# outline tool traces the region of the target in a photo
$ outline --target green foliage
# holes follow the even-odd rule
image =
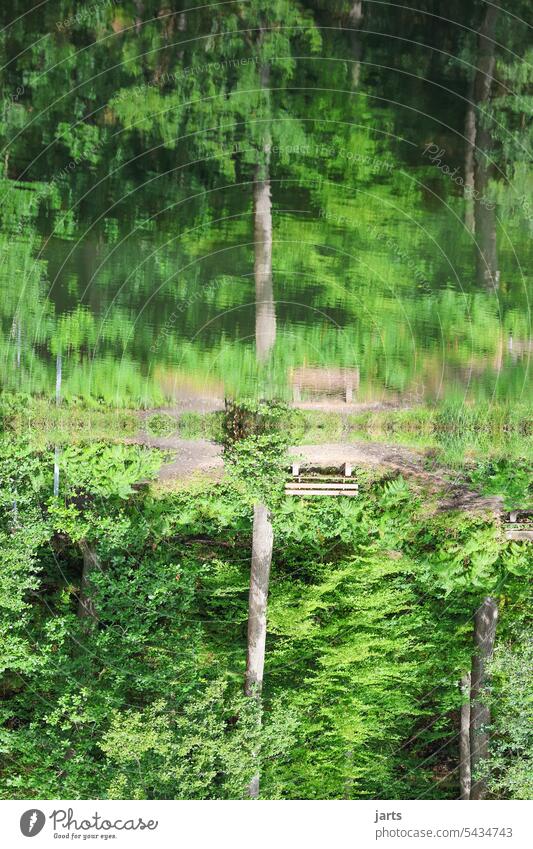
[[[530,627],[516,633],[511,640],[502,643],[497,647],[490,669],[493,679],[493,688],[490,696],[493,718],[491,729],[491,742],[489,790],[496,798],[531,799],[533,792],[533,729],[531,720],[533,708],[533,687],[531,673],[533,665],[533,636]]]
[[[169,415],[164,413],[156,413],[148,417],[146,424],[146,429],[149,434],[155,436],[170,436],[176,433],[178,425],[176,419]]]
[[[230,479],[250,505],[260,501],[270,505],[281,497],[288,460],[286,454],[290,436],[287,424],[290,414],[285,403],[248,400],[241,403],[227,402],[223,428],[225,446],[224,451],[227,471]]]
[[[0,378],[8,391],[0,400],[0,797],[242,799],[259,754],[263,798],[457,798],[458,680],[471,661],[471,615],[487,591],[498,595],[500,610],[494,677],[492,795],[519,798],[531,796],[531,735],[523,720],[530,707],[530,632],[515,627],[530,604],[530,548],[507,541],[491,518],[433,513],[433,495],[413,492],[407,481],[360,474],[358,499],[288,499],[282,494],[289,444],[366,436],[417,441],[434,449],[434,461],[469,469],[472,485],[505,496],[508,506],[525,506],[531,495],[531,405],[522,402],[531,384],[529,299],[522,272],[528,246],[532,96],[524,0],[498,20],[497,83],[480,125],[491,129],[500,228],[490,234],[498,247],[501,281],[497,299],[474,282],[475,253],[455,183],[421,158],[421,143],[439,133],[448,158],[463,162],[464,96],[473,67],[481,4],[449,0],[448,23],[432,14],[435,4],[364,4],[364,33],[348,28],[350,4],[283,0],[207,4],[169,15],[161,2],[94,4],[66,27],[57,23],[79,11],[73,0],[42,5],[33,17],[22,0],[2,5],[0,272]],[[141,409],[231,394],[224,417],[185,413],[177,423],[159,412],[147,419],[149,434],[213,438],[224,445],[227,474],[223,481],[170,492],[138,483],[156,478],[162,455],[112,442],[137,431]],[[257,499],[270,505],[275,530],[262,723],[254,701],[243,697],[252,510]],[[254,342],[252,182],[258,175],[271,178],[276,339],[269,362],[259,362]],[[293,410],[283,403],[253,398],[292,398],[294,371],[304,366],[325,370],[360,369],[357,401],[406,403],[411,409],[358,416]],[[77,616],[86,541],[99,558],[88,589],[99,620],[89,628]],[[395,54],[397,73],[390,75],[390,39],[364,35],[400,32],[410,49]],[[443,397],[445,402],[417,408],[417,400]],[[59,497],[52,495],[57,445]]]
[[[213,487],[171,492],[135,491],[134,478],[155,468],[149,455],[132,446],[74,445],[63,450],[61,498],[52,499],[50,474],[39,473],[43,457],[12,438],[2,446],[2,472],[11,483],[2,500],[4,562],[1,617],[4,640],[2,688],[2,795],[6,798],[242,798],[255,765],[253,753],[260,749],[263,798],[454,798],[457,782],[435,783],[434,768],[456,762],[455,719],[460,697],[457,683],[471,654],[471,616],[481,594],[496,587],[518,605],[526,604],[527,552],[517,544],[506,545],[490,522],[461,516],[428,516],[424,502],[402,479],[366,482],[357,499],[290,499],[282,495],[283,433],[262,423],[257,432],[228,446],[229,477]],[[253,701],[243,697],[252,505],[257,496],[271,498],[275,539],[269,603],[263,722],[260,731]],[[91,575],[91,594],[100,624],[87,631],[76,615],[82,567],[81,539],[90,539],[102,567]],[[16,493],[21,531],[14,533],[13,495]]]
[[[525,461],[509,460],[503,458],[499,460],[489,460],[479,463],[471,473],[470,478],[474,487],[481,489],[488,494],[504,495],[506,506],[510,509],[516,508],[529,509],[533,506],[533,482],[531,472],[531,465]]]
[[[286,432],[290,425],[291,417],[296,414],[285,403],[274,400],[257,400],[253,398],[245,398],[238,401],[226,400],[226,406],[223,424],[224,442],[229,447],[242,440],[251,436],[259,436],[273,432]]]
[[[102,497],[113,496],[123,499],[128,498],[134,490],[134,484],[155,476],[161,464],[161,456],[156,452],[151,452],[138,446],[110,445],[99,443],[84,444],[67,446],[60,454],[60,473],[64,472],[66,493],[73,495],[80,491]]]

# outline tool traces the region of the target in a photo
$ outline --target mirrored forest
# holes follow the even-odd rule
[[[4,799],[436,799],[531,798],[532,734],[527,718],[531,700],[532,426],[531,240],[533,215],[531,158],[533,58],[529,2],[415,0],[410,4],[372,0],[231,0],[193,5],[172,0],[4,1],[0,14],[0,314],[0,729],[0,797]]]

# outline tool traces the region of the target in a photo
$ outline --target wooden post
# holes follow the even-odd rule
[[[489,752],[489,736],[490,710],[484,697],[483,690],[487,684],[487,677],[486,666],[493,654],[498,613],[497,601],[491,597],[486,597],[476,612],[475,618],[474,637],[475,650],[472,661],[471,688],[471,710],[470,733],[471,766],[473,778],[470,795],[471,799],[479,800],[485,797],[487,789],[487,775],[483,771],[483,762],[487,760]]]
[[[260,724],[261,693],[263,681],[266,635],[266,621],[269,581],[273,544],[273,531],[266,505],[262,503],[254,504],[252,553],[249,599],[247,662],[245,684],[245,695],[257,699]],[[252,798],[259,798],[259,770],[253,777],[248,788],[248,795]]]
[[[463,700],[461,707],[460,720],[459,757],[460,797],[461,800],[469,800],[471,788],[471,768],[470,735],[471,706],[470,702],[471,678],[470,671],[461,678],[460,687]]]

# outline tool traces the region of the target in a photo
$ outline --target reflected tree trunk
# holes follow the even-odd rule
[[[267,358],[275,343],[276,335],[276,318],[273,294],[272,267],[272,221],[270,180],[261,178],[261,167],[257,166],[254,184],[254,226],[255,260],[254,266],[256,307],[255,322],[256,357],[259,362],[264,362]]]
[[[490,201],[488,195],[489,182],[492,172],[490,161],[492,146],[492,137],[486,113],[491,94],[495,62],[495,31],[499,8],[498,0],[486,6],[478,37],[477,67],[474,82],[474,101],[476,105],[475,128],[475,139],[476,149],[474,175],[475,187],[475,197],[474,208],[477,251],[477,279],[482,285],[495,289],[499,282],[499,273],[496,236],[496,220],[494,206]]]
[[[468,86],[464,133],[465,137],[464,189],[465,205],[465,223],[470,232],[474,232],[475,228],[474,208],[475,166],[476,124],[476,119],[474,99],[474,77],[472,76]]]
[[[254,268],[256,309],[255,324],[256,356],[259,362],[265,361],[274,345],[276,336],[276,319],[273,293],[272,270],[272,213],[270,175],[270,135],[266,132],[263,149],[260,153],[254,176],[253,202],[255,255]],[[268,66],[263,65],[260,70],[260,81],[262,89],[268,90],[270,75]]]
[[[84,538],[80,542],[83,558],[83,566],[78,605],[78,617],[83,620],[92,625],[98,623],[98,618],[92,594],[91,574],[96,570],[101,570],[101,563],[92,545],[88,543]]]
[[[56,405],[60,405],[61,401],[62,375],[62,355],[59,351],[56,357],[56,374],[55,391],[55,395]]]
[[[348,15],[349,26],[351,30],[350,37],[353,56],[355,61],[352,64],[352,84],[354,88],[358,87],[360,79],[360,72],[361,68],[360,63],[362,52],[362,46],[359,32],[358,31],[362,25],[363,17],[363,5],[362,0],[354,0]]]
[[[61,352],[58,352],[56,358],[56,372],[55,395],[55,400],[58,407],[61,403],[62,375],[62,356]],[[58,445],[56,445],[54,451],[54,465],[53,488],[53,494],[56,498],[59,494],[59,483],[60,471],[59,467],[60,449]]]
[[[498,261],[495,210],[486,206],[482,199],[476,199],[474,204],[475,220],[475,235],[477,246],[477,275],[479,283],[488,288],[498,289],[500,274]]]
[[[15,316],[13,319],[11,329],[11,338],[15,340],[15,354],[16,368],[20,370],[21,360],[22,329],[22,322],[20,316]]]
[[[141,31],[142,27],[143,20],[144,4],[141,0],[134,0],[135,10],[136,10],[135,25],[136,32],[137,34]]]
[[[261,693],[263,681],[266,638],[267,604],[273,544],[273,531],[266,505],[258,502],[254,507],[252,551],[249,600],[247,659],[245,686],[245,694],[257,700],[259,723],[261,720]],[[256,772],[248,788],[248,795],[252,798],[259,798],[259,771]],[[258,757],[258,751],[254,755]]]
[[[470,703],[471,677],[470,673],[466,673],[462,678],[460,684],[461,693],[463,700],[461,707],[460,720],[459,757],[460,797],[461,801],[470,799],[471,783],[471,769],[470,736],[471,708]]]
[[[470,798],[477,800],[485,798],[487,790],[487,772],[486,763],[489,752],[489,741],[490,709],[487,703],[485,691],[488,683],[487,664],[493,655],[498,614],[498,607],[495,598],[486,597],[475,614],[474,639],[475,649],[472,661],[471,686],[470,746],[472,779]]]

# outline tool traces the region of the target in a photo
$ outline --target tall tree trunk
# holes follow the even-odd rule
[[[492,146],[492,139],[487,116],[482,113],[488,108],[491,94],[495,62],[495,29],[500,3],[496,0],[491,4],[487,5],[478,36],[478,45],[477,68],[474,80],[474,99],[476,106],[476,150],[474,176],[475,182],[475,200],[474,207],[477,250],[477,278],[482,284],[491,288],[497,288],[499,281],[499,273],[496,238],[496,224],[494,206],[489,200],[488,195],[489,180],[492,172],[490,157]]]
[[[263,681],[266,637],[267,603],[273,544],[273,531],[266,505],[262,503],[254,504],[252,552],[249,599],[247,658],[245,685],[245,694],[256,699],[258,703],[258,713],[260,722],[261,693]],[[259,798],[259,771],[252,779],[247,792],[251,798]]]
[[[486,597],[478,609],[475,616],[474,637],[475,650],[472,661],[471,688],[471,712],[470,735],[471,766],[473,778],[471,789],[470,798],[477,800],[485,798],[487,789],[487,775],[484,766],[489,754],[489,737],[490,709],[487,704],[484,692],[488,682],[486,667],[493,653],[498,612],[497,601],[491,597]]]
[[[90,624],[95,624],[99,621],[92,594],[91,573],[96,569],[101,570],[101,563],[93,547],[83,538],[80,542],[83,558],[83,567],[78,606],[78,617]]]
[[[21,319],[19,316],[16,320],[16,361],[17,369],[19,369],[21,364],[21,346],[22,324]]]
[[[153,80],[154,84],[158,85],[163,77],[168,71],[171,55],[168,46],[172,40],[176,23],[176,16],[165,2],[163,3],[156,16],[161,19],[161,33],[164,46],[163,49],[160,48],[156,55],[156,66],[153,75]],[[178,18],[178,26],[181,20],[185,20],[185,13],[182,12]]]
[[[460,684],[461,693],[463,700],[461,707],[460,720],[459,757],[460,797],[461,801],[470,799],[471,783],[470,725],[471,717],[471,707],[470,703],[471,677],[470,673],[466,673],[462,678]]]
[[[255,248],[254,267],[256,306],[255,327],[256,357],[259,362],[265,362],[274,344],[276,336],[276,319],[273,295],[272,268],[272,212],[270,178],[270,133],[265,131],[263,149],[258,154],[258,163],[255,168],[253,194],[254,226],[254,242]],[[262,89],[268,91],[270,79],[269,66],[262,65],[260,71],[260,84]]]
[[[497,247],[496,220],[495,210],[485,204],[488,202],[481,197],[476,197],[474,203],[476,251],[477,277],[480,284],[487,288],[494,290],[498,288],[500,276]]]
[[[62,374],[62,356],[61,352],[58,352],[56,358],[56,373],[55,396],[56,405],[61,405]],[[54,451],[54,465],[53,488],[53,494],[56,498],[59,493],[59,483],[60,471],[59,467],[60,449],[58,445],[56,445]]]
[[[467,94],[467,103],[464,128],[465,142],[464,183],[465,211],[465,223],[470,232],[474,232],[475,228],[474,207],[474,195],[475,181],[474,177],[475,167],[476,123],[476,117],[474,99],[474,77],[472,76],[469,82]]]
[[[134,0],[135,10],[136,8],[135,26],[137,35],[141,30],[143,21],[144,3],[140,0]]]
[[[352,64],[352,84],[354,88],[358,88],[360,77],[360,63],[362,52],[362,46],[359,33],[358,31],[362,25],[363,17],[363,5],[362,0],[354,0],[348,15],[349,25],[351,29],[350,37],[353,55],[355,60]]]
[[[261,177],[262,167],[257,165],[254,186],[254,227],[255,259],[254,266],[256,307],[255,322],[256,357],[259,362],[264,362],[267,358],[275,343],[276,335],[276,318],[273,294],[272,267],[272,218],[270,181]]]
[[[58,352],[56,358],[56,372],[55,395],[56,405],[60,405],[61,401],[62,375],[62,356],[61,352]]]

